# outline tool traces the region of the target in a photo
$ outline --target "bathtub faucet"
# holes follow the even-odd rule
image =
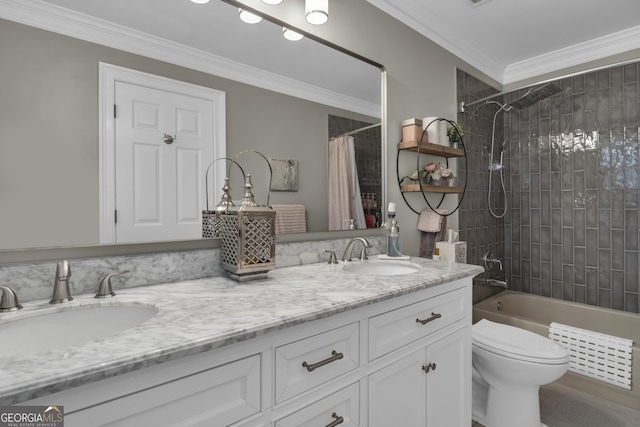
[[[505,290],[508,289],[508,285],[506,281],[499,280],[495,279],[485,279],[485,286],[496,287],[501,287],[505,289]]]

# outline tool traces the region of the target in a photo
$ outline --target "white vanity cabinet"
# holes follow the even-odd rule
[[[39,398],[22,404],[64,404],[66,427],[109,426],[144,426],[324,427],[406,426],[411,427],[467,427],[471,421],[471,278],[465,278],[383,300],[351,310],[346,306],[333,315],[318,314],[319,319],[278,330],[266,331],[254,338]]]

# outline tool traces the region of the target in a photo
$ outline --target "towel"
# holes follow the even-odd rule
[[[446,237],[446,231],[448,227],[448,216],[443,216],[448,211],[439,209],[437,213],[432,211],[429,207],[421,212],[418,222],[418,228],[421,232],[421,241],[420,245],[419,256],[425,258],[432,258],[437,241],[443,241]]]
[[[276,230],[276,234],[301,233],[307,232],[306,227],[305,205],[272,205],[273,210],[276,212],[275,222]]]
[[[446,218],[446,216],[441,216],[448,214],[447,210],[442,209],[438,209],[434,212],[431,208],[425,208],[420,213],[417,225],[418,230],[425,232],[437,233],[443,230],[443,218]]]

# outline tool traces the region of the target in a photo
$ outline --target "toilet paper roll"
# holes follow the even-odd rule
[[[434,144],[440,144],[440,125],[441,121],[437,120],[439,117],[424,117],[423,120],[423,129],[427,129],[427,138],[429,143]],[[446,134],[446,127],[445,129],[445,136]]]

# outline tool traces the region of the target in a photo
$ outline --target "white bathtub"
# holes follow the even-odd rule
[[[478,322],[482,318],[523,328],[548,337],[548,327],[552,321],[580,328],[633,340],[632,365],[632,387],[630,391],[578,374],[567,372],[559,381],[560,383],[616,403],[640,410],[640,315],[614,310],[511,291],[504,291],[473,306],[473,323]]]

